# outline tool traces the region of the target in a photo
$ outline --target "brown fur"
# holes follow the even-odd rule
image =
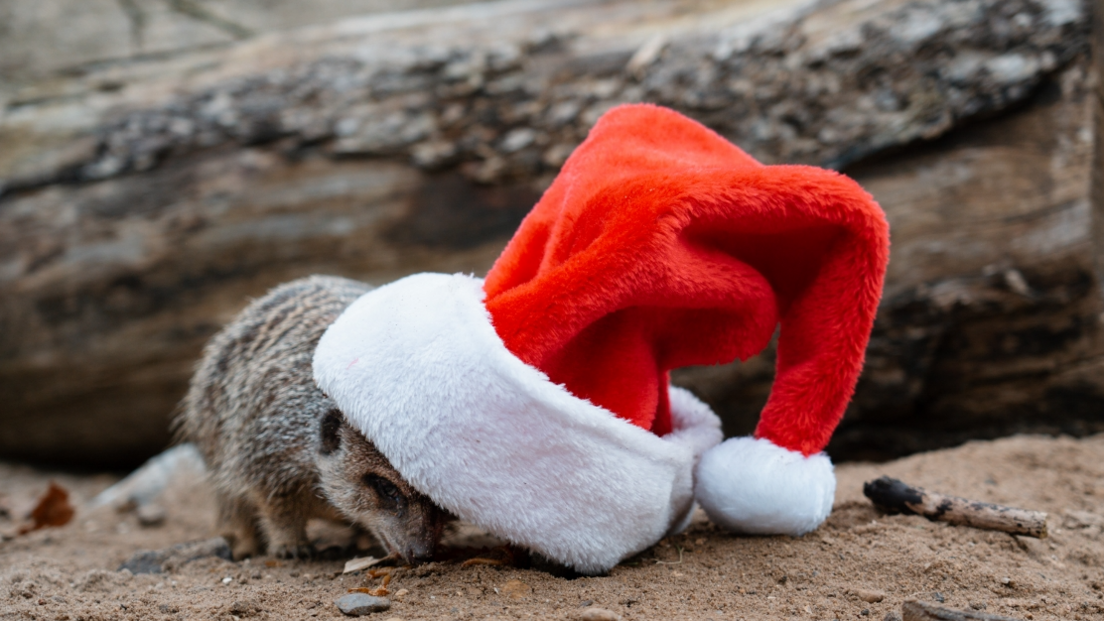
[[[205,458],[219,498],[221,531],[230,541],[236,558],[256,554],[266,549],[275,556],[298,557],[312,553],[305,529],[308,518],[340,520],[372,532],[390,552],[399,553],[409,562],[431,558],[448,516],[427,497],[412,488],[364,436],[349,425],[332,400],[325,396],[313,382],[311,359],[324,330],[358,297],[371,289],[368,285],[343,278],[314,276],[282,285],[255,301],[208,343],[177,420],[179,436],[196,444]]]

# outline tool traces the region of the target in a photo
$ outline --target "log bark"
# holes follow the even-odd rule
[[[221,48],[100,65],[30,85],[8,101],[0,121],[0,448],[0,457],[127,465],[156,452],[168,438],[166,424],[205,340],[247,300],[281,281],[311,273],[340,274],[380,283],[421,270],[484,272],[572,148],[602,111],[624,101],[651,101],[677,108],[714,128],[765,162],[804,162],[843,167],[870,188],[886,209],[894,231],[894,256],[868,368],[833,453],[843,457],[891,453],[1064,420],[1052,412],[1072,410],[1071,422],[1090,429],[1104,397],[1096,322],[1099,313],[1087,198],[1092,140],[1086,138],[1087,5],[1069,0],[893,0],[787,4],[760,14],[755,3],[721,7],[709,2],[594,2],[513,1],[360,18],[258,37]],[[735,431],[747,428],[770,386],[770,352],[749,364],[683,372],[677,381],[697,387]]]
[[[1092,15],[1092,71],[1095,82],[1091,106],[1093,115],[1094,147],[1090,196],[1092,204],[1096,276],[1098,280],[1104,279],[1104,9],[1098,3]],[[1100,292],[1104,295],[1104,289]]]
[[[863,492],[874,504],[888,512],[921,515],[933,521],[940,521],[982,529],[994,530],[1043,539],[1047,537],[1046,513],[1016,508],[940,494],[905,484],[901,481],[884,476],[864,484]]]

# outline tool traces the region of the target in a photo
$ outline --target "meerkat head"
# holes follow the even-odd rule
[[[320,420],[319,466],[322,491],[333,505],[349,520],[371,531],[389,552],[400,554],[408,564],[431,560],[446,524],[453,518],[406,482],[379,451],[359,432],[350,426],[341,412],[333,407]]]

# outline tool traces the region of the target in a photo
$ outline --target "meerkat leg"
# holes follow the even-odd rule
[[[307,520],[310,515],[309,509],[291,500],[275,498],[262,507],[260,513],[260,523],[267,542],[268,553],[279,558],[310,558],[315,552],[307,537],[306,530]]]
[[[231,548],[232,556],[236,560],[255,555],[260,552],[260,541],[257,530],[257,511],[255,506],[246,499],[227,496],[219,493],[218,498],[219,511],[218,526],[219,533],[228,541]]]

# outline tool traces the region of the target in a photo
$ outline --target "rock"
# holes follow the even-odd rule
[[[193,443],[185,443],[169,449],[152,458],[125,478],[101,492],[90,501],[89,506],[93,509],[104,506],[112,506],[119,510],[123,510],[129,507],[139,508],[155,501],[173,481],[180,477],[200,477],[206,472],[204,461]]]
[[[0,122],[0,363],[0,459],[59,460],[100,467],[131,467],[169,443],[168,417],[179,400],[204,342],[248,300],[283,281],[312,273],[332,273],[382,283],[419,270],[484,272],[596,115],[620,102],[646,100],[677,108],[709,125],[766,162],[802,162],[844,167],[870,189],[890,214],[894,246],[885,298],[862,382],[831,452],[840,457],[884,456],[1019,430],[1089,433],[1104,398],[1104,339],[1095,339],[1097,308],[1087,193],[1091,146],[1084,94],[1088,26],[1079,2],[999,0],[921,0],[792,4],[755,19],[706,2],[684,10],[675,0],[640,3],[618,0],[601,3],[495,3],[395,18],[369,17],[244,40],[223,28],[220,46],[90,65],[28,85],[11,97]],[[746,364],[684,373],[676,381],[698,386],[732,433],[748,429],[769,389],[773,359],[769,353]]]
[[[157,527],[163,525],[166,519],[166,512],[164,508],[159,505],[153,503],[139,506],[135,513],[139,524],[143,527]]]
[[[612,611],[607,609],[593,606],[582,609],[575,613],[572,618],[576,621],[620,621],[621,617]]]
[[[349,616],[361,616],[373,613],[386,611],[390,608],[391,604],[389,599],[381,597],[376,597],[362,593],[352,593],[341,597],[334,602],[342,613]]]
[[[164,573],[163,564],[167,557],[164,551],[141,550],[133,555],[119,567],[120,571],[125,569],[129,571],[133,574],[151,574]]]
[[[128,571],[132,574],[154,574],[174,571],[181,566],[195,560],[203,558],[215,557],[230,561],[232,557],[229,545],[221,536],[211,539],[181,544],[161,550],[145,550],[137,552],[119,567],[119,571]]]
[[[1019,621],[1016,619],[972,610],[968,611],[951,609],[922,602],[912,600],[904,602],[902,609],[902,615],[903,621]]]
[[[883,601],[885,598],[885,593],[881,591],[862,589],[856,589],[854,592],[857,597],[861,600],[868,603],[875,603]]]
[[[238,617],[247,617],[259,615],[263,610],[258,602],[251,600],[236,600],[230,605],[228,612],[232,615]]]
[[[503,594],[504,594],[511,599],[523,599],[529,595],[532,591],[532,588],[527,584],[519,580],[513,579],[506,582],[502,590]]]

